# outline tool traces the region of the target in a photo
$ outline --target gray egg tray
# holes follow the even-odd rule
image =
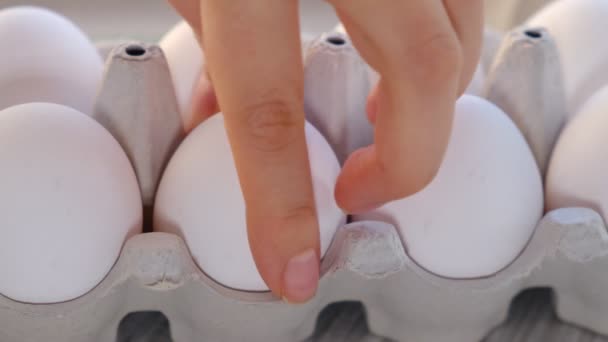
[[[364,306],[372,333],[403,342],[476,342],[505,320],[512,298],[524,289],[542,287],[554,288],[558,315],[562,319],[608,335],[608,296],[602,295],[608,284],[608,237],[603,219],[595,212],[584,208],[565,208],[545,214],[525,249],[511,265],[492,276],[481,279],[456,280],[439,277],[426,271],[409,258],[396,229],[388,224],[377,222],[355,222],[340,228],[322,262],[322,275],[317,296],[305,305],[287,305],[270,294],[239,291],[224,287],[205,275],[193,261],[181,237],[164,233],[146,233],[135,236],[127,241],[116,264],[104,280],[88,294],[69,302],[45,305],[19,303],[0,296],[0,342],[115,342],[118,325],[126,314],[142,311],[160,311],[169,318],[173,339],[177,342],[212,341],[288,342],[304,340],[312,334],[319,313],[330,303],[359,300]],[[166,162],[184,136],[167,65],[161,50],[155,46],[128,43],[117,46],[109,55],[105,80],[99,95],[95,117],[114,134],[129,155],[139,178],[144,201],[150,207],[156,185]],[[552,40],[544,30],[535,30],[541,36],[519,29],[507,35],[498,51],[485,51],[483,59],[495,61],[489,65],[485,96],[507,110],[524,133],[543,169],[556,136],[555,121],[564,119],[560,110],[559,61]]]

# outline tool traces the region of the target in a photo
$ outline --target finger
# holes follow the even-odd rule
[[[463,94],[470,83],[472,79],[480,59],[484,25],[483,21],[483,1],[479,0],[470,0],[466,2],[454,0],[444,0],[448,14],[462,46],[463,56],[463,63],[459,95]],[[370,94],[367,104],[367,112],[368,118],[373,125],[377,114],[377,105],[378,87],[376,86]],[[344,30],[344,27],[340,24],[340,29]]]
[[[462,47],[463,57],[463,66],[461,76],[459,95],[463,94],[470,83],[472,79],[479,62],[481,53],[483,36],[483,29],[484,25],[483,14],[484,1],[480,0],[443,0],[453,28],[455,29]]]
[[[332,0],[334,5],[352,40],[364,59],[381,75],[377,99],[377,113],[375,121],[375,144],[353,154],[346,162],[336,188],[336,199],[341,207],[350,212],[359,212],[414,193],[426,186],[434,177],[443,158],[451,130],[453,111],[459,85],[463,59],[460,43],[441,0],[415,1],[403,1],[381,0],[372,2],[367,0]]]
[[[319,276],[319,233],[312,187],[311,175],[304,132],[303,91],[303,71],[296,1],[274,0],[232,0],[203,0],[201,6],[203,29],[205,42],[209,73],[215,88],[219,105],[223,112],[247,209],[248,235],[252,253],[260,274],[273,292],[292,302],[304,302],[315,294]]]
[[[200,4],[200,0],[168,0],[169,2],[175,9],[190,25],[193,29],[196,34],[200,36],[201,29]]]

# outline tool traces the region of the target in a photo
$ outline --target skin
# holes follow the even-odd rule
[[[303,65],[301,54],[297,0],[169,0],[179,13],[188,21],[199,36],[206,56],[206,71],[196,89],[192,109],[201,119],[222,110],[246,205],[249,243],[259,272],[273,293],[291,303],[304,303],[315,295],[319,277],[319,237],[304,130],[303,91]],[[354,152],[345,163],[335,189],[336,202],[345,212],[356,213],[377,207],[389,201],[405,197],[421,190],[435,177],[444,155],[451,131],[455,101],[463,93],[471,79],[479,59],[483,28],[483,0],[327,0],[333,5],[359,53],[382,77],[370,95],[367,108],[368,118],[375,126],[375,141],[373,145]]]

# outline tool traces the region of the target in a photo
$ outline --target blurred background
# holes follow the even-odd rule
[[[73,21],[87,32],[94,41],[109,40],[134,39],[149,42],[155,42],[180,19],[165,0],[16,0],[0,0],[0,8],[17,5],[36,5],[51,8],[63,14]],[[486,22],[488,26],[500,30],[504,30],[520,23],[536,10],[550,0],[485,0],[486,6]],[[303,31],[312,34],[317,34],[332,28],[338,22],[330,6],[324,0],[300,0],[302,23]]]

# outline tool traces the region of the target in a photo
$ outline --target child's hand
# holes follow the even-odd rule
[[[222,108],[247,208],[248,234],[252,252],[261,275],[273,292],[291,302],[305,302],[315,294],[319,276],[319,236],[304,133],[303,78],[297,0],[171,0],[173,4],[189,22],[202,39],[214,93],[209,82],[203,80],[198,90],[201,115],[209,115]],[[368,114],[375,126],[375,145],[356,151],[347,161],[336,186],[336,197],[340,207],[349,212],[363,211],[419,191],[433,179],[441,163],[450,134],[455,101],[461,95],[471,79],[479,58],[483,25],[481,0],[330,0],[363,58],[381,75],[381,81],[369,97]]]

